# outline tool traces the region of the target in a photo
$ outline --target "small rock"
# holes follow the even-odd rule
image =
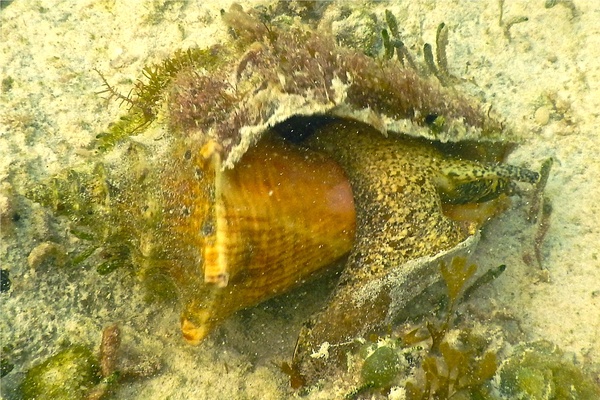
[[[52,242],[43,242],[34,248],[30,253],[27,259],[28,264],[31,268],[35,269],[41,265],[44,262],[52,258],[58,266],[63,266],[66,261],[66,253],[64,247],[56,243]]]
[[[550,117],[550,109],[546,106],[541,106],[535,111],[534,116],[536,123],[541,126],[544,126],[548,124]]]

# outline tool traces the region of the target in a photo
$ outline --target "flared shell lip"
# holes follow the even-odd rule
[[[408,136],[443,143],[458,143],[464,141],[475,141],[483,143],[502,143],[508,145],[519,141],[518,137],[509,133],[511,131],[503,131],[504,137],[496,136],[482,137],[480,128],[469,126],[457,120],[451,121],[444,134],[434,133],[429,127],[419,125],[409,119],[395,119],[380,113],[368,107],[360,109],[354,108],[347,104],[312,104],[304,98],[298,102],[298,96],[286,96],[286,99],[280,99],[280,107],[270,118],[259,124],[253,125],[247,125],[240,128],[240,143],[234,146],[227,154],[222,163],[222,169],[232,169],[245,152],[259,141],[263,134],[272,128],[294,117],[307,117],[326,116],[334,118],[354,120],[372,126],[386,136],[391,133],[402,136]]]
[[[380,59],[365,55],[359,50],[338,45],[330,32],[319,30],[309,32],[300,25],[265,27],[253,14],[245,12],[240,6],[233,6],[222,18],[240,36],[227,44],[228,51],[218,51],[214,57],[219,58],[218,68],[207,68],[191,63],[193,75],[189,80],[182,79],[183,93],[190,92],[190,96],[176,97],[170,107],[174,112],[172,117],[175,128],[184,131],[202,126],[204,130],[196,133],[206,140],[213,140],[222,145],[222,169],[232,169],[244,153],[260,139],[263,133],[293,117],[328,116],[359,121],[369,125],[386,135],[390,132],[443,143],[469,141],[485,143],[514,143],[520,141],[514,130],[495,116],[491,107],[442,86],[436,79],[404,65],[396,59]],[[209,57],[207,64],[216,62]],[[197,110],[207,111],[208,117]]]

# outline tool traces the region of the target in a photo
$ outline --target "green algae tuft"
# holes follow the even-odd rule
[[[363,382],[370,387],[381,388],[391,385],[391,384],[396,377],[400,368],[400,361],[395,350],[387,346],[383,346],[376,349],[365,361],[362,368],[361,375]]]
[[[600,398],[600,386],[594,379],[571,360],[555,345],[547,341],[539,341],[518,346],[514,353],[504,364],[501,369],[500,376],[501,381],[500,388],[503,394],[515,399],[548,400],[571,399],[575,400],[594,399]]]
[[[76,345],[68,348],[49,358],[45,361],[35,366],[28,371],[21,385],[21,392],[24,400],[68,400],[84,398],[86,393],[100,382],[100,374],[97,361],[88,348],[83,346]]]
[[[114,99],[128,106],[127,113],[121,116],[119,120],[110,125],[107,131],[96,135],[96,149],[100,152],[106,152],[124,139],[147,128],[157,117],[164,102],[170,93],[172,86],[178,75],[193,75],[194,71],[203,70],[211,73],[228,61],[228,53],[226,49],[220,46],[214,46],[207,49],[192,48],[185,50],[178,50],[170,57],[157,64],[144,67],[142,71],[143,77],[138,80],[128,95],[123,95],[110,85],[101,73],[97,71],[103,82],[104,89],[98,94],[105,94],[108,100]]]

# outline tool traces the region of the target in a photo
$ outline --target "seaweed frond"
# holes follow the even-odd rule
[[[499,363],[496,349],[489,346],[489,340],[473,330],[464,319],[455,321],[456,310],[466,293],[472,294],[475,290],[499,275],[498,269],[504,271],[504,266],[493,270],[492,274],[484,274],[484,278],[477,279],[472,285],[468,285],[477,270],[477,266],[471,263],[464,257],[454,257],[449,263],[441,262],[440,267],[442,278],[446,286],[446,298],[440,301],[444,306],[440,307],[434,321],[424,321],[412,326],[406,332],[398,334],[398,338],[391,346],[395,351],[385,350],[391,355],[385,359],[385,368],[380,368],[373,371],[369,371],[371,355],[365,359],[362,369],[363,385],[356,388],[345,397],[349,399],[355,399],[364,394],[377,389],[387,389],[395,383],[404,386],[407,400],[426,400],[460,398],[495,399],[490,382],[496,374]],[[383,340],[378,340],[378,349],[385,348],[390,345]],[[448,339],[450,330],[457,334]],[[363,379],[368,371],[370,379]],[[429,350],[424,344],[430,342]],[[384,384],[376,384],[380,379]]]
[[[447,289],[447,293],[449,300],[445,318],[441,324],[437,326],[429,322],[425,323],[428,330],[432,340],[431,353],[439,353],[441,344],[444,339],[447,332],[451,326],[453,316],[465,287],[466,282],[474,275],[478,267],[474,264],[467,265],[467,259],[464,257],[454,257],[448,266],[443,260],[440,264],[440,269],[442,277]]]
[[[107,100],[115,99],[128,106],[127,113],[116,122],[110,125],[107,131],[96,136],[97,141],[96,146],[99,151],[103,152],[110,149],[121,140],[135,133],[148,127],[157,117],[164,101],[168,96],[171,85],[180,72],[187,70],[211,72],[215,70],[228,59],[223,53],[223,49],[218,45],[205,49],[192,48],[175,52],[174,55],[156,64],[144,67],[142,71],[142,78],[138,79],[134,86],[127,95],[123,95],[110,85],[101,73],[97,70],[103,82],[104,88],[99,94],[108,94]]]
[[[93,68],[98,74],[102,80],[104,89],[100,91],[96,92],[96,94],[101,95],[105,94],[109,95],[106,98],[107,102],[116,99],[120,100],[120,106],[126,103],[131,107],[133,103],[131,96],[133,89],[131,89],[127,96],[123,95],[112,86],[108,82],[104,76],[97,68]]]
[[[472,349],[456,349],[445,342],[440,346],[441,356],[431,355],[424,359],[421,365],[426,380],[422,386],[414,382],[407,382],[406,387],[407,399],[417,400],[438,399],[449,399],[461,393],[469,398],[481,398],[486,395],[487,390],[483,385],[494,377],[497,369],[497,361],[495,352],[487,352],[483,354],[475,354]]]

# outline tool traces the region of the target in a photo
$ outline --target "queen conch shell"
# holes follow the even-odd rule
[[[440,279],[438,262],[469,250],[478,242],[480,224],[503,208],[515,182],[536,183],[539,174],[501,163],[518,136],[491,115],[487,106],[480,107],[393,59],[378,60],[353,49],[338,46],[328,32],[313,32],[300,26],[270,27],[235,5],[222,17],[237,35],[232,43],[182,52],[146,73],[150,82],[137,85],[128,115],[98,139],[99,155],[87,172],[92,178],[70,171],[65,182],[55,179],[46,192],[40,185],[30,197],[75,220],[107,249],[110,262],[133,266],[146,282],[158,277],[174,282],[182,306],[181,327],[185,340],[198,345],[219,323],[238,310],[252,306],[304,282],[344,255],[350,254],[339,283],[324,309],[308,321],[299,336],[293,365],[312,382],[333,362],[343,357],[347,341],[392,323],[397,312],[418,294]],[[331,348],[329,361],[313,356],[325,342]],[[152,137],[153,129],[166,127],[166,131]]]

